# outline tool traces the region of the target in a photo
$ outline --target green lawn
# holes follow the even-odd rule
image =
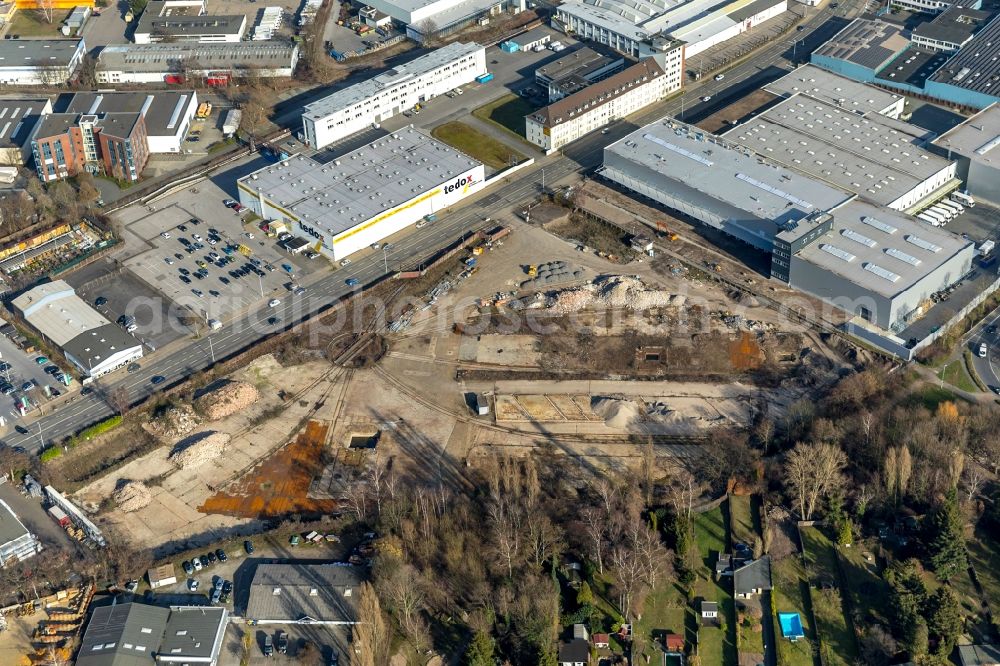
[[[524,155],[501,142],[464,123],[457,121],[452,121],[439,126],[432,130],[432,136],[448,144],[474,158],[495,169],[502,169],[526,159]]]
[[[967,543],[970,558],[986,596],[994,613],[1000,612],[1000,544],[982,529],[976,529],[974,536]]]
[[[843,548],[838,550],[843,581],[848,604],[859,613],[863,626],[869,626],[874,620],[888,625],[890,621],[887,604],[889,589],[885,581],[880,575],[875,563],[867,561],[865,555],[875,553],[875,547],[868,548],[864,542],[857,542],[850,548]]]
[[[53,10],[51,22],[46,22],[42,11],[24,10],[16,12],[7,33],[9,35],[18,35],[22,37],[38,37],[63,38],[60,29],[64,20],[68,17],[71,12],[64,10]]]
[[[718,601],[723,622],[721,629],[701,627],[698,634],[699,652],[703,664],[724,665],[735,665],[738,661],[736,642],[735,610],[734,601],[728,587],[724,587],[713,580],[715,562],[719,553],[728,551],[729,538],[724,504],[710,511],[695,515],[694,522],[695,539],[699,553],[698,579],[695,584],[695,596],[700,599]],[[725,585],[731,584],[727,580]]]
[[[664,579],[660,585],[647,596],[641,619],[635,623],[634,634],[649,639],[643,643],[645,648],[637,653],[640,657],[647,654],[652,660],[659,652],[653,645],[651,639],[666,633],[673,633],[683,635],[689,644],[693,644],[694,636],[690,630],[693,626],[693,612],[688,604],[683,590],[669,579]]]
[[[743,542],[753,547],[754,537],[758,534],[754,522],[750,496],[744,496],[730,495],[728,500],[730,513],[732,536],[734,542]]]
[[[849,666],[855,662],[857,655],[857,646],[853,630],[847,619],[841,593],[841,581],[839,573],[836,550],[832,541],[819,529],[815,527],[800,528],[807,565],[812,581],[819,583],[829,582],[833,589],[824,589],[812,588],[811,599],[821,640],[825,664]]]
[[[797,612],[800,616],[805,636],[794,643],[780,636],[780,628],[776,628],[779,666],[819,666],[814,659],[812,646],[815,640],[815,636],[808,611],[808,592],[804,570],[798,557],[793,555],[772,563],[772,583],[774,588],[772,592],[776,612]]]
[[[498,124],[523,139],[525,135],[525,124],[524,117],[538,108],[525,101],[521,96],[509,94],[476,109],[472,112],[475,117]]]
[[[937,385],[928,383],[914,390],[903,402],[904,406],[911,407],[921,405],[931,411],[935,411],[940,403],[948,401],[955,401],[959,399],[957,395],[948,389],[940,387]]]
[[[968,372],[963,358],[959,358],[954,360],[938,371],[937,376],[946,382],[962,390],[972,393],[976,393],[980,390]]]

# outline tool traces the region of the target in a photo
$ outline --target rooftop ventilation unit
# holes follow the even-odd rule
[[[862,218],[862,222],[888,234],[894,234],[898,229],[895,227],[870,216],[866,216]]]
[[[886,254],[894,258],[914,266],[917,266],[921,263],[919,259],[913,256],[895,248],[888,248],[884,250]]]
[[[876,247],[877,245],[876,241],[851,229],[844,229],[840,232],[843,236],[851,240],[867,246],[867,247],[872,248]]]
[[[910,234],[904,237],[906,241],[922,249],[935,253],[940,252],[942,248],[918,236]]]
[[[856,255],[853,254],[831,244],[824,243],[819,245],[820,249],[846,262],[852,262],[856,259]]]
[[[863,263],[863,268],[868,271],[886,280],[894,283],[900,279],[899,275],[876,264],[869,262]]]

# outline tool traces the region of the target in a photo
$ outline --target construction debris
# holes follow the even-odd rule
[[[684,305],[685,300],[684,296],[673,295],[666,291],[647,288],[639,278],[630,276],[607,276],[578,288],[555,293],[547,301],[547,306],[553,311],[564,314],[572,313],[588,308],[610,308],[643,311],[653,308]]]
[[[185,436],[194,430],[198,425],[200,420],[191,405],[185,404],[167,406],[159,415],[142,425],[145,430],[162,441],[167,441],[171,442]]]
[[[194,468],[218,458],[223,454],[232,436],[225,432],[210,432],[200,433],[196,440],[170,454],[169,460],[182,469]]]
[[[143,483],[138,481],[125,481],[113,492],[112,496],[121,511],[128,513],[136,511],[143,508],[149,504],[151,500],[151,493],[147,486]]]
[[[247,409],[259,399],[259,394],[256,388],[250,383],[233,381],[228,382],[196,399],[194,405],[196,410],[210,421],[218,420]]]

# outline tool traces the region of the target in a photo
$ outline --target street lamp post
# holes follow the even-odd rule
[[[387,250],[386,245],[383,245],[383,247],[384,269],[385,273],[388,273],[387,256]]]

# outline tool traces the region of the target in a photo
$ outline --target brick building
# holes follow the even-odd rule
[[[141,113],[110,112],[101,114],[56,113],[43,117],[32,143],[32,151],[38,176],[45,183],[73,176],[84,171],[103,173],[114,178],[131,182],[137,181],[148,160],[149,150],[144,118]]]

